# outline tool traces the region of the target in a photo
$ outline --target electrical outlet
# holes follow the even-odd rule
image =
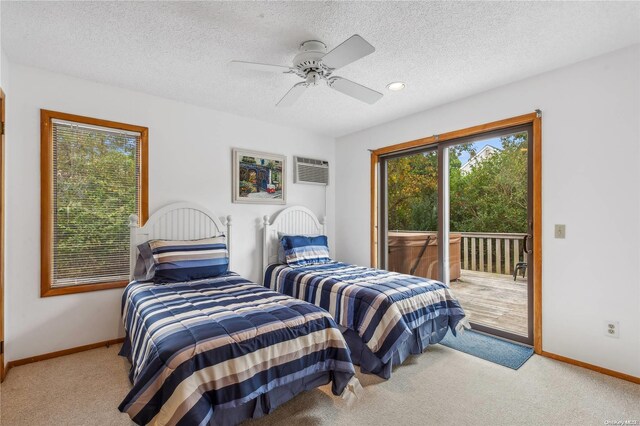
[[[564,239],[566,234],[566,225],[562,224],[556,224],[555,227],[555,238],[558,239]]]
[[[604,326],[605,324],[605,335],[606,335],[613,338],[619,338],[619,322],[617,321],[605,321]]]

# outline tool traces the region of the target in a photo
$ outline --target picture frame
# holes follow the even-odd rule
[[[233,148],[232,153],[232,160],[233,164],[232,171],[232,203],[260,204],[286,204],[286,156],[256,151]]]

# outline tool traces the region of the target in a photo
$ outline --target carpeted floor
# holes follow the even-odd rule
[[[410,358],[404,365],[395,369],[391,380],[385,381],[373,376],[358,374],[365,391],[361,399],[349,408],[340,398],[332,396],[327,386],[300,395],[263,419],[248,422],[248,426],[260,426],[286,424],[323,425],[416,425],[433,424],[446,425],[559,424],[601,425],[610,420],[640,420],[640,386],[535,355],[517,371],[512,370],[437,344],[420,356]],[[115,409],[129,388],[127,361],[117,355],[118,347],[99,349],[15,368],[11,370],[1,390],[0,419],[1,425],[131,425],[128,417]]]

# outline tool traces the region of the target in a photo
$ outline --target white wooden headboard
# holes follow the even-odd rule
[[[278,232],[295,235],[325,235],[325,222],[324,218],[318,219],[314,213],[306,207],[300,206],[291,206],[275,214],[271,220],[268,215],[263,217],[264,236],[263,237],[263,271],[270,264],[277,263],[278,255]]]
[[[227,246],[231,265],[231,216],[220,219],[209,210],[197,204],[185,202],[180,202],[167,205],[153,213],[142,227],[138,226],[138,217],[134,214],[129,217],[130,237],[130,276],[132,280],[138,252],[137,246],[147,241],[155,239],[178,240],[189,240],[213,237],[222,234],[226,234]]]

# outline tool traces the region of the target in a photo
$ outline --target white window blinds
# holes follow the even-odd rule
[[[140,192],[140,133],[119,130],[54,119],[52,123],[53,195],[52,200],[53,234],[51,287],[63,287],[76,285],[127,281],[129,274],[129,237],[128,218],[130,214],[139,212]]]

